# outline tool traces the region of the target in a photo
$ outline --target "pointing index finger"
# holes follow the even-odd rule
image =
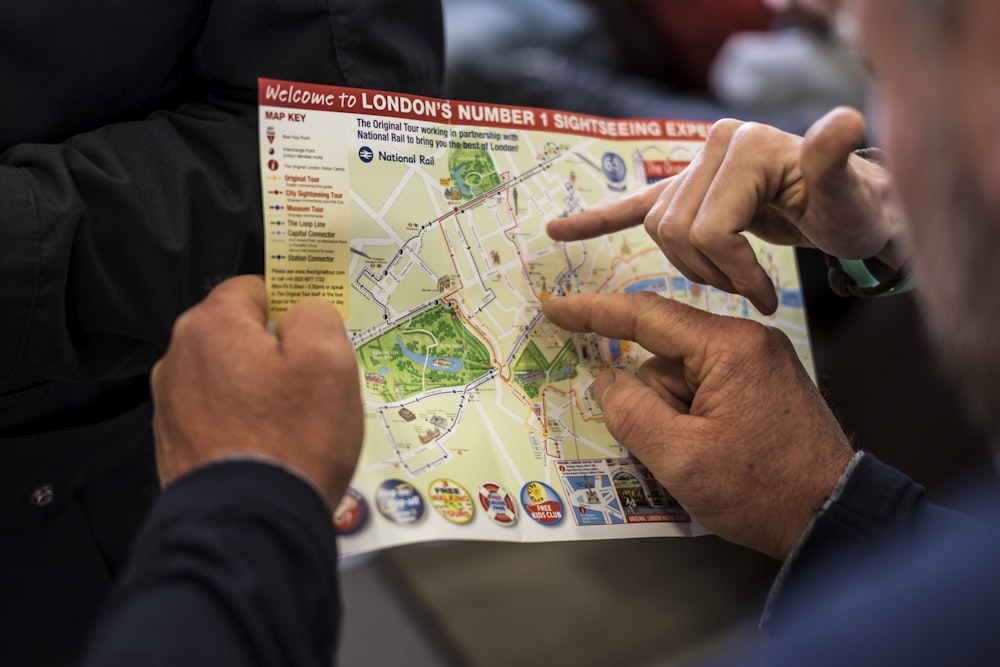
[[[548,320],[567,330],[579,332],[592,332],[605,337],[635,341],[648,351],[664,359],[678,361],[690,358],[700,350],[706,341],[704,330],[711,315],[702,311],[648,292],[639,292],[631,294],[605,293],[578,294],[546,300],[541,306]]]
[[[587,210],[564,218],[557,218],[548,224],[546,230],[549,236],[556,241],[572,241],[593,238],[643,224],[647,214],[671,179],[667,178],[650,186],[632,192],[606,205]]]

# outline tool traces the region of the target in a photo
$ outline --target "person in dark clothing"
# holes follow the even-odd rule
[[[77,655],[94,613],[120,571],[134,535],[157,493],[147,372],[164,349],[174,319],[228,275],[263,272],[263,238],[258,164],[256,87],[258,76],[439,95],[443,75],[442,18],[438,1],[316,2],[312,0],[101,0],[97,2],[6,3],[0,13],[0,218],[0,488],[0,661],[5,665],[66,665]]]
[[[179,321],[167,355],[155,369],[157,460],[166,489],[150,514],[86,654],[84,666],[142,665],[332,665],[340,619],[336,541],[330,513],[350,479],[363,438],[357,361],[335,308],[316,300],[297,305],[285,315],[274,339],[267,332],[266,293],[260,278],[240,276],[222,284]],[[853,457],[843,488],[836,489],[805,538],[813,554],[825,547],[856,568],[847,583],[824,572],[821,579],[802,579],[802,570],[817,572],[805,549],[798,549],[799,594],[782,604],[788,611],[781,642],[741,647],[726,664],[883,664],[900,660],[907,664],[990,664],[999,640],[987,627],[1000,609],[1000,578],[992,576],[1000,533],[928,504],[919,486],[870,457]],[[761,520],[724,532],[732,538],[774,522]],[[884,619],[903,620],[925,632],[907,638],[907,627]],[[710,500],[719,495],[717,487],[707,486],[701,496]],[[767,381],[775,387],[788,385],[783,375]],[[781,521],[761,507],[760,519]]]
[[[930,504],[917,484],[851,445],[782,333],[757,323],[714,315],[650,294],[574,294],[545,301],[545,314],[562,327],[637,341],[654,354],[636,376],[617,371],[603,372],[593,387],[612,434],[631,450],[702,524],[728,539],[785,560],[774,592],[785,609],[776,639],[739,647],[722,665],[992,665],[999,653],[1000,580],[995,564],[1000,551],[1000,512],[995,490],[974,489],[982,517],[957,515]],[[860,113],[839,108],[818,122],[803,139],[759,124],[720,121],[692,165],[681,174],[603,208],[553,222],[548,231],[555,239],[572,240],[642,223],[687,278],[746,296],[763,312],[775,311],[775,292],[742,234],[821,249],[843,268],[846,261],[880,262],[893,271],[913,269],[924,315],[942,357],[975,420],[996,435],[1000,430],[999,299],[989,290],[1000,278],[994,254],[1000,242],[1000,124],[992,101],[998,89],[1000,5],[988,0],[850,0],[862,44],[883,87],[883,137],[893,173],[852,153],[866,129]],[[180,330],[153,384],[158,403],[160,468],[168,487],[88,656],[92,664],[126,664],[166,655],[177,623],[190,616],[213,620],[189,655],[243,655],[245,664],[290,656],[284,646],[328,645],[335,565],[320,554],[333,548],[328,516],[315,505],[342,492],[354,447],[350,419],[326,461],[315,459],[316,445],[297,425],[306,414],[308,430],[323,436],[344,417],[324,409],[268,410],[272,399],[313,395],[301,391],[313,383],[350,407],[357,379],[330,308],[306,305],[272,345],[244,348],[236,359],[215,351],[231,339],[261,340],[265,309],[259,288],[243,280],[198,307]],[[248,386],[246,353],[260,360],[264,374],[279,353],[290,355],[288,384],[268,382],[248,403],[243,391],[216,402],[199,400],[202,359],[218,358],[215,381],[234,388]],[[323,325],[330,329],[326,351],[308,354],[331,373],[310,374],[296,344]],[[272,478],[259,486],[259,508],[225,509],[228,493],[243,498],[239,478]],[[854,266],[855,292],[884,295],[901,284],[893,277],[859,282],[863,267]],[[212,570],[217,546],[246,577],[228,578]],[[239,546],[259,541],[271,570],[252,572],[253,554]],[[258,413],[243,448],[242,432],[226,433],[246,413]],[[193,513],[177,510],[202,501],[211,509],[206,531]],[[312,565],[292,597],[287,587],[303,561]],[[232,456],[279,459],[265,472]],[[172,546],[181,543],[189,558],[168,568]],[[311,623],[280,624],[277,619],[296,611]],[[279,489],[297,479],[298,491],[314,486],[313,496]],[[153,630],[136,638],[134,618]],[[282,550],[282,535],[297,532]],[[326,591],[317,603],[315,581]],[[234,534],[234,544],[212,536]]]
[[[594,384],[611,432],[652,470],[690,512],[721,535],[785,561],[764,615],[765,626],[791,638],[761,664],[799,664],[776,657],[811,654],[810,664],[884,664],[889,653],[898,664],[941,664],[951,650],[953,664],[983,664],[1000,650],[995,634],[980,632],[982,619],[995,617],[997,604],[984,602],[1000,585],[988,562],[999,553],[995,488],[970,487],[968,504],[990,517],[982,523],[929,504],[921,487],[865,452],[853,452],[839,426],[800,369],[797,380],[789,374],[796,364],[787,341],[773,329],[696,313],[648,296],[575,295],[543,305],[551,320],[574,330],[635,339],[658,355],[636,378],[619,373],[604,375]],[[760,124],[725,120],[714,125],[703,151],[685,173],[601,209],[551,223],[549,235],[566,242],[641,224],[688,279],[747,297],[764,313],[775,312],[775,291],[742,236],[748,232],[774,242],[821,250],[829,255],[835,277],[849,264],[860,271],[848,280],[850,292],[874,297],[894,292],[910,269],[918,282],[917,299],[942,362],[976,425],[994,436],[1000,431],[1000,358],[994,349],[1000,322],[995,298],[981,295],[997,280],[994,250],[1000,238],[995,162],[996,113],[981,104],[981,95],[1000,86],[993,67],[997,58],[990,33],[1000,22],[998,8],[984,1],[959,5],[931,0],[857,0],[846,4],[881,89],[877,139],[883,140],[891,170],[853,153],[867,130],[858,112],[842,108],[830,112],[800,138]],[[911,597],[889,595],[907,587],[927,602],[915,609]]]
[[[348,484],[362,444],[363,416],[357,361],[343,322],[332,305],[315,299],[295,305],[280,321],[275,336],[268,334],[265,286],[258,276],[241,276],[222,283],[199,305],[178,320],[168,353],[153,371],[157,465],[165,490],[141,532],[131,562],[107,608],[108,622],[100,626],[85,665],[331,665],[339,618],[336,558],[332,511]]]

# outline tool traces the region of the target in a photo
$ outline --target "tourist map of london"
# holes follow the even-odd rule
[[[604,203],[624,193],[679,172],[701,148],[708,124],[658,119],[610,119],[559,111],[437,99],[393,93],[262,79],[259,84],[261,169],[266,247],[266,273],[272,321],[302,298],[321,297],[335,304],[345,319],[358,356],[365,408],[365,441],[357,471],[334,519],[344,554],[420,541],[462,539],[536,541],[701,534],[705,532],[655,479],[608,434],[591,390],[596,375],[607,367],[634,369],[649,355],[633,343],[565,332],[545,320],[539,306],[544,299],[572,292],[649,290],[712,312],[756,319],[785,331],[808,368],[812,367],[803,303],[793,251],[752,240],[760,261],[774,281],[781,305],[773,316],[764,317],[743,299],[689,282],[670,264],[641,228],[584,242],[556,243],[545,234],[546,222]]]

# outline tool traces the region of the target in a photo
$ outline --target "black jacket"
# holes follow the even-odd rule
[[[340,623],[337,556],[330,512],[313,488],[294,475],[268,464],[248,461],[230,461],[204,467],[184,477],[162,495],[135,543],[135,554],[109,601],[84,661],[85,667],[176,665],[186,667],[331,667]]]
[[[61,665],[78,647],[94,608],[106,591],[155,492],[147,372],[163,350],[175,317],[228,275],[263,271],[255,86],[259,76],[438,95],[443,74],[442,20],[437,0],[99,0],[85,1],[4,2],[0,17],[0,483],[0,663]]]

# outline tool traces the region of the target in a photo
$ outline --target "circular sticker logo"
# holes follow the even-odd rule
[[[491,482],[487,482],[480,485],[478,491],[479,502],[488,516],[495,522],[504,526],[513,526],[517,520],[516,507],[508,492],[499,485]]]
[[[366,164],[371,162],[374,158],[374,153],[372,149],[368,146],[364,146],[359,149],[358,155],[361,161]]]
[[[554,526],[560,523],[564,517],[563,504],[555,490],[543,482],[537,481],[530,481],[522,487],[520,498],[522,505],[529,516],[538,523],[548,526]]]
[[[411,524],[420,520],[424,513],[424,502],[416,488],[411,484],[403,480],[394,479],[383,482],[376,491],[376,505],[380,513],[391,522],[402,524]]]
[[[369,512],[367,501],[354,487],[348,487],[344,495],[340,501],[334,513],[334,527],[339,535],[351,535],[361,530],[367,523]]]
[[[606,152],[602,157],[601,164],[604,175],[609,182],[617,184],[623,182],[626,176],[626,164],[623,158],[619,154],[612,152]]]
[[[432,482],[429,488],[429,500],[432,507],[443,517],[452,523],[465,524],[472,520],[474,512],[474,503],[471,497],[465,489],[453,480],[443,479],[437,479]]]

